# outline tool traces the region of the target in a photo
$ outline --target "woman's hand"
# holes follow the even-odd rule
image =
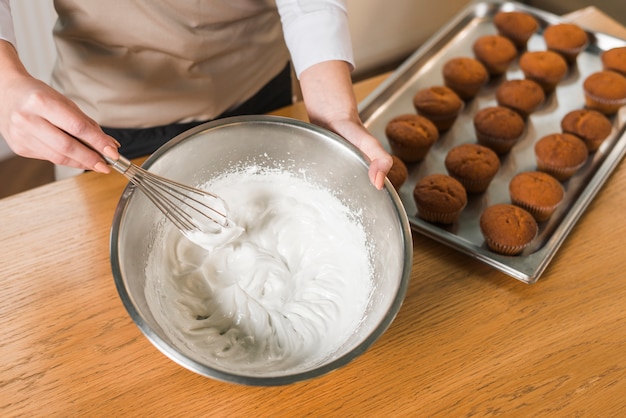
[[[391,157],[382,146],[380,142],[367,131],[359,117],[351,81],[349,64],[343,61],[326,61],[310,67],[302,72],[300,79],[301,88],[308,115],[311,122],[328,129],[342,136],[359,148],[370,159],[369,176],[370,180],[374,186],[381,190],[384,185],[384,180],[392,165]]]
[[[44,83],[30,76],[23,66],[13,46],[8,42],[0,41],[0,91],[4,92],[0,106],[0,133],[14,152],[23,157],[48,160],[56,164],[108,173],[110,169],[100,155],[74,139],[79,138],[94,149],[115,160],[119,157],[117,150],[119,144],[112,138],[103,133],[98,124],[86,115],[71,101]]]

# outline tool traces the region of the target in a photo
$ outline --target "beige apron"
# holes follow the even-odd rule
[[[210,119],[245,101],[283,69],[288,61],[288,52],[284,41],[279,17],[274,0],[55,0],[55,7],[60,17],[53,31],[58,51],[58,61],[53,72],[52,85],[75,102],[86,113],[100,124],[111,127],[135,128]]]

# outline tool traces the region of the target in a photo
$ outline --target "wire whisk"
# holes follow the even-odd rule
[[[223,199],[212,193],[176,182],[147,171],[121,156],[116,160],[103,156],[109,165],[114,169],[125,176],[128,180],[144,193],[148,198],[178,229],[184,235],[192,239],[198,233],[219,233],[224,229],[235,225],[228,219],[228,207]]]

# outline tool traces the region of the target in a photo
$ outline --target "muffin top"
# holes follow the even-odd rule
[[[517,247],[524,246],[531,242],[537,234],[538,230],[538,226],[532,215],[525,210],[512,204],[501,203],[489,206],[482,213],[480,219],[480,227],[481,231],[485,237],[501,245],[512,247]]]
[[[491,149],[481,145],[468,143],[456,146],[449,150],[446,156],[444,163],[450,174],[456,177],[461,177],[469,179],[484,180],[493,178],[500,166],[500,162],[496,153]]]
[[[611,70],[619,73],[626,77],[626,46],[620,47],[613,48],[602,53],[601,58],[603,65],[606,70]]]
[[[615,72],[604,70],[592,74],[587,77],[583,83],[583,87],[586,93],[597,100],[613,102],[619,103],[626,100],[626,77],[623,76]]]
[[[508,12],[500,11],[494,17],[493,22],[499,33],[509,38],[520,47],[523,47],[531,36],[537,31],[539,25],[536,19],[529,14],[518,11],[512,11]]]
[[[392,166],[390,170],[387,175],[387,177],[394,187],[395,189],[399,189],[404,183],[408,177],[408,170],[404,162],[400,158],[395,155],[391,155],[393,162]]]
[[[417,111],[426,115],[436,115],[454,113],[458,113],[463,106],[463,102],[457,94],[450,88],[443,86],[434,86],[420,90],[414,95],[413,104]]]
[[[476,59],[468,57],[456,57],[446,61],[443,67],[443,75],[445,79],[452,81],[457,84],[483,85],[488,79],[488,73],[484,66]]]
[[[474,53],[476,57],[487,69],[492,75],[499,75],[506,71],[506,67],[517,57],[517,48],[511,40],[503,36],[497,35],[485,35],[478,38],[474,43],[472,47]]]
[[[439,135],[438,131],[434,124],[425,117],[415,114],[403,114],[392,119],[386,126],[385,132],[389,140],[408,146],[419,145],[431,145],[438,139]]]
[[[418,206],[433,211],[448,213],[455,212],[463,208],[467,202],[467,194],[460,182],[450,176],[443,174],[431,174],[420,179],[417,183],[414,189],[414,198]]]
[[[543,35],[547,48],[557,51],[572,52],[578,51],[585,48],[589,42],[587,34],[584,30],[577,25],[569,23],[563,23],[559,24],[551,25],[546,28]]]
[[[540,207],[552,207],[558,205],[562,200],[564,196],[564,189],[560,182],[550,175],[546,173],[537,171],[520,172],[512,178],[509,184],[509,191],[512,200],[523,202],[531,206]]]
[[[524,74],[536,77],[557,80],[563,79],[568,69],[566,61],[558,53],[551,51],[526,51],[520,58],[519,64]]]
[[[514,139],[518,138],[522,135],[525,128],[525,123],[519,114],[508,108],[500,106],[492,106],[479,110],[475,115],[473,121],[475,129],[482,134],[493,138],[510,139]]]
[[[576,109],[566,114],[561,121],[561,127],[563,132],[575,135],[583,140],[590,151],[596,150],[602,141],[606,139],[610,134],[612,130],[612,125],[609,119],[604,115],[597,111],[589,109]]]
[[[545,94],[540,85],[533,81],[528,79],[513,79],[504,81],[497,87],[495,95],[498,105],[509,108],[517,112],[523,117],[525,117],[537,108],[541,104],[545,101]]]
[[[566,133],[554,133],[542,137],[535,145],[535,153],[537,157],[546,163],[554,167],[562,168],[575,167],[584,163],[588,156],[588,150],[584,142],[576,136]]]

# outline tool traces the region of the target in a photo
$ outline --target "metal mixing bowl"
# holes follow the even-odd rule
[[[360,213],[367,237],[376,249],[371,253],[374,279],[374,290],[366,314],[347,342],[321,364],[304,368],[296,368],[279,373],[247,375],[226,371],[200,361],[169,338],[150,310],[145,296],[146,265],[155,237],[155,229],[164,217],[142,193],[130,185],[125,189],[116,209],[111,232],[110,258],[115,282],[122,301],[134,322],[151,342],[170,359],[199,374],[219,380],[248,385],[282,385],[316,377],[343,366],[367,350],[389,326],[399,310],[406,293],[412,261],[412,241],[408,219],[398,195],[388,181],[381,192],[370,184],[367,173],[368,163],[360,151],[339,136],[310,124],[287,118],[268,116],[244,116],[209,122],[181,134],[156,151],[143,165],[148,171],[185,183],[197,186],[234,167],[248,164],[291,171],[326,187],[353,211]]]

